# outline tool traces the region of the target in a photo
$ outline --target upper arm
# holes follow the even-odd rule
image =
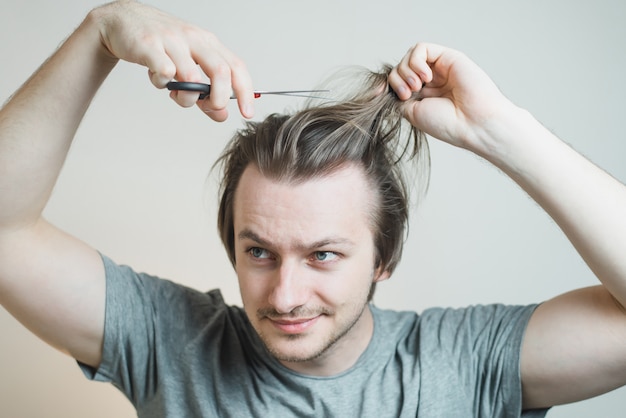
[[[521,373],[524,404],[524,408],[538,408],[572,402],[599,395],[626,384],[626,313],[623,308],[602,285],[569,292],[548,301],[538,307],[531,318],[523,341],[521,356]]]
[[[103,262],[98,252],[79,240],[61,231],[41,219],[36,225],[17,230],[0,232],[0,303],[26,327],[46,342],[86,364],[95,367],[99,365],[101,357],[104,328],[105,288],[105,276]]]

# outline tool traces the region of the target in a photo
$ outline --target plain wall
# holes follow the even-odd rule
[[[620,1],[427,1],[413,0],[224,1],[156,0],[149,3],[209,29],[246,62],[258,89],[310,89],[334,70],[350,64],[377,68],[383,62],[396,63],[418,39],[462,49],[488,72],[507,96],[529,111],[560,137],[623,182],[626,177],[623,99],[626,95],[626,4]],[[47,218],[119,262],[201,289],[220,287],[229,302],[239,303],[237,283],[215,231],[215,177],[206,177],[224,143],[243,122],[233,102],[230,120],[218,125],[194,109],[181,109],[148,82],[145,69],[122,62],[108,79],[85,118],[46,212]],[[568,290],[597,283],[595,278],[551,219],[509,179],[479,158],[431,139],[432,173],[428,195],[414,211],[404,259],[393,278],[379,287],[375,302],[381,307],[421,311],[428,306],[458,306],[481,303],[538,303]],[[37,340],[0,307],[0,417],[134,417],[130,404],[111,385],[86,382],[74,361]],[[80,22],[87,11],[99,3],[89,0],[34,0],[23,2],[4,0],[0,23],[0,100],[5,100]],[[626,409],[626,390],[622,389],[599,398],[553,409],[549,417],[623,417]],[[257,100],[257,117],[298,107],[301,99],[265,97]]]

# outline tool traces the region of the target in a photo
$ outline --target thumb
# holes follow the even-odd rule
[[[401,110],[404,118],[412,125],[417,128],[421,129],[418,123],[418,119],[419,107],[420,102],[415,100],[409,100],[403,104],[403,106]]]
[[[416,128],[431,136],[446,142],[454,142],[455,134],[458,128],[458,120],[459,116],[453,103],[449,99],[438,97],[433,97],[420,100],[414,100],[408,101],[402,110],[406,119]]]

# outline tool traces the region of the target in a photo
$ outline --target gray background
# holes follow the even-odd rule
[[[484,68],[511,100],[526,108],[556,134],[622,181],[626,178],[624,131],[626,5],[619,1],[404,1],[252,1],[155,0],[149,3],[209,29],[246,62],[258,89],[310,89],[331,72],[347,64],[377,68],[383,62],[396,63],[418,39],[462,49]],[[233,131],[243,124],[233,104],[230,121],[217,125],[197,111],[178,108],[164,93],[151,87],[143,68],[125,63],[119,65],[100,91],[81,128],[45,216],[121,263],[202,289],[220,287],[232,304],[239,301],[235,278],[215,233],[215,177],[208,177],[209,168]],[[595,284],[595,279],[551,219],[511,181],[481,159],[431,139],[432,171],[429,193],[415,210],[405,257],[395,276],[379,287],[376,303],[383,307],[420,311],[434,305],[457,306],[489,302],[522,303],[538,302],[574,288]],[[129,417],[135,414],[126,400],[109,385],[86,382],[73,361],[34,338],[0,307],[0,415],[10,417]],[[98,2],[73,0],[17,2],[4,0],[0,23],[0,100],[5,100],[57,46]],[[596,399],[553,409],[549,417],[624,417],[626,391],[622,389]],[[257,117],[299,106],[300,100],[268,97],[257,100]]]

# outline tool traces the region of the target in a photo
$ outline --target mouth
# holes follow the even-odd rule
[[[317,322],[321,315],[320,315],[310,318],[287,319],[273,318],[267,318],[275,328],[286,334],[294,335],[302,333],[311,327]]]

